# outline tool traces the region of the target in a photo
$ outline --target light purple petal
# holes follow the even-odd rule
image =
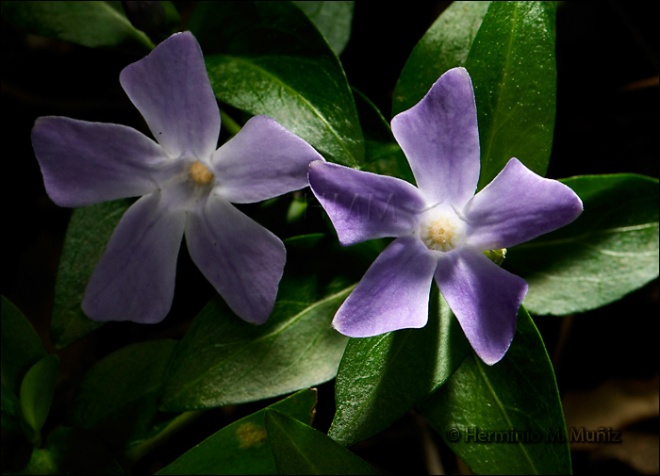
[[[438,264],[435,278],[441,292],[460,324],[469,342],[477,354],[486,364],[491,365],[499,361],[507,351],[515,333],[517,312],[527,292],[527,283],[521,278],[499,267],[475,248],[466,247],[454,252],[445,254]]]
[[[432,282],[437,260],[429,250],[416,237],[405,237],[394,240],[373,263],[355,289],[338,310],[332,324],[340,333],[352,337],[368,337],[406,328],[419,328],[424,326],[428,319],[428,307],[430,286]]]
[[[237,315],[248,322],[260,324],[267,320],[273,308],[286,259],[286,250],[280,239],[262,226],[248,217],[223,198],[212,194],[199,213],[190,213],[185,233],[188,249],[193,260],[202,272]]]
[[[274,120],[266,116],[257,116],[250,119],[237,135],[221,146],[214,154],[212,161],[214,171],[220,182],[219,192],[232,203],[253,203],[274,197],[295,190],[308,186],[307,167],[312,160],[323,160],[322,156],[303,140],[283,127]]]
[[[160,192],[155,192],[140,199],[127,210],[110,239],[109,243],[88,284],[82,304],[84,312],[93,320],[102,321],[121,321],[128,320],[140,323],[157,323],[164,319],[171,307],[174,291],[177,259],[185,224],[185,213],[173,213],[164,204]]]
[[[417,226],[417,215],[425,206],[424,199],[414,186],[400,179],[358,170],[326,162],[316,161],[309,166],[309,182],[313,192],[331,219],[337,231],[340,242],[344,245],[348,245],[376,238],[409,235]]]
[[[161,43],[147,56],[123,69],[120,75],[120,81],[129,98],[142,114],[155,138],[163,147],[169,157],[177,158],[183,155],[191,155],[195,158],[208,160],[216,148],[220,129],[220,121],[219,110],[208,77],[201,49],[190,31],[173,35]]]
[[[475,100],[471,80],[465,68],[454,68],[442,75],[418,104],[394,117],[391,123],[393,134],[403,150],[410,164],[419,188],[432,205],[446,202],[460,209],[473,195],[479,179],[480,163],[480,152]]]
[[[88,122],[62,117],[51,116],[38,118],[32,130],[32,144],[42,172],[47,193],[56,204],[67,207],[79,207],[110,200],[147,194],[157,189],[156,178],[165,159],[160,146],[136,130],[122,125]]]
[[[467,205],[463,212],[465,218],[469,225],[467,241],[482,250],[507,248],[526,241],[566,225],[576,219],[583,210],[582,201],[570,188],[555,180],[543,178],[526,168],[518,159],[512,158],[494,180],[478,193]]]

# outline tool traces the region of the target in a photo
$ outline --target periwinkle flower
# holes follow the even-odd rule
[[[286,259],[286,250],[281,240],[232,205],[258,202],[307,186],[307,165],[322,158],[311,146],[267,116],[256,116],[249,120],[237,135],[216,150],[220,131],[219,109],[208,78],[201,49],[191,32],[171,35],[147,56],[123,69],[120,75],[120,83],[132,102],[143,116],[156,141],[129,127],[117,124],[88,122],[62,117],[38,118],[32,132],[32,143],[43,175],[47,193],[56,204],[66,207],[78,207],[126,197],[140,197],[122,217],[88,283],[82,305],[84,311],[93,321],[129,320],[141,323],[158,323],[169,311],[173,300],[177,258],[184,234],[190,257],[235,313],[247,322],[264,323],[272,310]]]
[[[499,361],[507,351],[515,332],[517,312],[529,288],[523,279],[507,271],[487,257],[487,253],[511,247],[568,224],[582,212],[582,202],[571,189],[557,181],[543,178],[529,170],[517,158],[512,158],[494,180],[475,195],[480,171],[480,153],[476,109],[471,80],[465,68],[454,68],[442,75],[418,104],[392,118],[392,131],[408,160],[418,187],[402,180],[319,161],[310,164],[309,177],[312,190],[328,214],[344,246],[376,238],[395,237],[367,271],[358,285],[336,313],[332,325],[343,334],[353,337],[367,337],[405,328],[421,328],[427,323],[430,286],[434,279],[476,353],[486,363],[491,365]]]

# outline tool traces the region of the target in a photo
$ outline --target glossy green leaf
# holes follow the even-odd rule
[[[528,313],[522,307],[518,315],[517,331],[511,346],[504,358],[492,367],[486,365],[472,353],[445,384],[421,406],[422,413],[450,447],[475,474],[567,474],[571,472],[571,464],[566,427],[553,369],[540,335]]]
[[[54,344],[59,348],[63,348],[101,326],[102,323],[90,320],[82,313],[81,304],[87,283],[108,242],[110,237],[121,217],[131,203],[124,199],[76,209],[72,213],[60,258],[55,287],[55,298],[51,328]]]
[[[198,38],[205,54],[207,67],[213,88],[218,100],[254,115],[263,114],[270,116],[317,148],[327,159],[350,165],[360,164],[364,155],[364,145],[355,105],[341,64],[324,39],[304,13],[288,2],[212,2],[199,4],[188,26]]]
[[[486,1],[454,1],[443,12],[427,31],[412,51],[401,73],[394,92],[392,111],[393,115],[408,109],[422,99],[436,80],[445,72],[453,67],[464,66],[473,43],[475,37],[490,3]]]
[[[526,279],[530,288],[524,303],[532,313],[562,315],[594,309],[617,300],[658,277],[658,222],[658,180],[638,175],[620,174],[619,175],[583,176],[561,180],[580,196],[584,204],[584,212],[575,222],[566,227],[510,249],[504,266]]]
[[[270,444],[276,464],[280,474],[322,475],[327,474],[379,474],[369,464],[319,431],[303,423],[275,410],[269,410],[265,416],[265,422]]]
[[[125,14],[120,2],[92,1],[87,2],[71,1],[2,1],[2,19],[15,27],[30,33],[75,43],[90,47],[114,47],[130,41],[139,43],[149,48],[154,48],[151,40],[141,31],[132,26]]]
[[[304,295],[280,297],[267,323],[257,326],[240,321],[219,299],[214,299],[195,320],[174,353],[165,390],[162,408],[167,411],[177,411],[206,408],[273,397],[333,379],[348,338],[331,329],[330,322],[339,306],[351,291],[350,287],[310,303]]]
[[[480,181],[480,188],[490,182],[500,171],[511,157],[517,157],[528,167],[540,175],[545,175],[552,146],[556,107],[555,18],[555,5],[550,2],[491,2],[468,55],[465,65],[471,76],[474,84],[479,126],[482,163]]]
[[[27,424],[32,433],[30,436],[36,441],[38,441],[38,437],[49,413],[55,391],[55,387],[59,366],[59,358],[55,355],[46,355],[34,364],[26,374],[21,383],[19,395],[20,404],[24,422]]]
[[[479,126],[482,164],[480,187],[490,182],[511,157],[516,157],[537,173],[545,175],[552,145],[556,104],[555,98],[556,74],[554,47],[554,4],[547,2],[454,2],[435,22],[416,47],[403,70],[394,94],[393,112],[399,112],[409,108],[422,98],[441,74],[452,67],[465,66],[470,73],[475,91]]]
[[[155,340],[129,345],[107,356],[95,364],[84,377],[77,394],[73,411],[73,423],[77,426],[102,432],[106,440],[124,441],[141,436],[147,428],[156,412],[162,388],[165,369],[170,355],[177,341],[167,340]]]
[[[4,296],[1,296],[1,343],[0,347],[1,359],[1,375],[3,388],[6,387],[17,395],[21,382],[26,372],[38,361],[45,356],[46,352],[40,339],[30,322],[16,306]]]
[[[229,425],[215,433],[182,455],[157,473],[161,475],[176,474],[198,475],[203,474],[278,474],[268,441],[269,437],[266,431],[264,417],[267,411],[274,410],[305,423],[311,424],[316,403],[316,391],[309,389],[305,389],[240,420]]]
[[[420,329],[408,329],[369,338],[350,340],[342,359],[337,377],[335,398],[337,409],[328,435],[341,444],[347,446],[372,436],[382,431],[427,397],[450,377],[468,353],[469,346],[459,325],[435,286],[431,294],[428,325]]]
[[[322,34],[334,52],[338,55],[343,51],[350,38],[354,3],[353,1],[294,1],[293,3],[300,8],[315,25]]]

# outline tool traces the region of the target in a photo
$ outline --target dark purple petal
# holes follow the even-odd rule
[[[405,237],[394,240],[373,263],[355,289],[338,310],[332,324],[340,333],[352,337],[368,337],[406,328],[421,328],[427,323],[428,315],[429,292],[438,259],[415,237]]]
[[[163,202],[160,191],[143,197],[130,207],[121,219],[110,240],[106,250],[95,270],[87,286],[82,306],[84,311],[91,319],[99,321],[122,321],[127,320],[145,324],[161,322],[170,310],[174,292],[177,259],[185,224],[185,213],[172,213]]]
[[[312,160],[323,160],[322,156],[303,140],[283,127],[274,120],[265,116],[257,116],[250,119],[237,135],[220,147],[214,154],[212,161],[214,171],[220,182],[219,192],[232,203],[253,203],[274,197],[295,190],[308,186],[307,167]]]
[[[521,278],[503,269],[491,261],[478,250],[471,247],[465,247],[454,252],[443,255],[438,265],[435,278],[441,292],[460,324],[469,342],[477,354],[486,364],[491,365],[499,361],[507,351],[515,333],[517,312],[527,292],[527,283]]]
[[[244,214],[223,198],[212,194],[199,213],[191,213],[185,232],[188,249],[193,260],[202,272],[237,315],[246,321],[257,324],[265,323],[273,308],[286,259],[286,249],[278,237]]]
[[[494,180],[478,193],[467,205],[463,211],[463,215],[469,226],[467,242],[483,250],[507,248],[526,241],[564,226],[576,219],[581,213],[583,209],[581,200],[570,188],[555,180],[543,178],[526,168],[519,160],[512,158]]]
[[[173,35],[161,43],[147,56],[123,69],[120,75],[120,81],[129,98],[142,114],[155,138],[163,147],[169,157],[176,158],[185,155],[200,159],[208,160],[216,148],[220,129],[220,121],[219,110],[208,77],[201,49],[190,31]]]
[[[313,192],[328,214],[337,231],[340,242],[345,246],[374,238],[400,236],[409,234],[417,227],[417,215],[425,206],[424,199],[414,186],[400,179],[357,170],[331,163],[318,161],[312,163],[309,168],[309,182]]]
[[[473,195],[479,179],[480,163],[479,139],[474,95],[470,77],[464,68],[454,68],[442,75],[418,104],[394,117],[391,122],[393,134],[403,150],[410,164],[420,190],[431,204],[446,202],[460,209]]]
[[[32,144],[42,172],[47,193],[57,205],[69,207],[78,207],[115,199],[143,195],[156,190],[158,186],[155,180],[165,160],[162,150],[158,144],[134,129],[122,125],[87,122],[68,118],[51,116],[38,118],[32,131]]]

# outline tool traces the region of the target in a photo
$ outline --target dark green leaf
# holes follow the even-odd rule
[[[410,410],[446,381],[461,363],[467,354],[469,346],[456,320],[434,285],[431,299],[429,322],[424,328],[403,330],[369,338],[350,340],[341,362],[336,383],[336,399],[337,410],[328,435],[341,444],[347,446],[372,436],[383,430]]]
[[[160,397],[166,365],[176,342],[169,340],[141,342],[125,347],[109,355],[95,364],[85,375],[76,398],[73,414],[74,425],[84,428],[93,428],[99,432],[103,432],[105,440],[125,441],[141,436],[157,411],[157,404]]]
[[[16,474],[33,475],[54,475],[71,474],[88,475],[95,474],[118,475],[125,474],[115,457],[98,439],[86,432],[80,430],[63,427],[54,431],[48,438],[46,445],[42,448],[35,448],[27,465],[24,469]]]
[[[276,464],[280,474],[300,474],[305,475],[320,474],[378,474],[370,465],[319,431],[278,411],[271,410],[266,412],[265,422],[270,444]]]
[[[489,7],[469,52],[465,65],[471,76],[474,84],[479,126],[482,166],[480,180],[480,188],[490,182],[511,157],[516,157],[532,170],[541,175],[546,172],[552,145],[556,106],[556,77],[554,20],[555,6],[548,2],[492,2]]]
[[[254,115],[263,114],[270,116],[314,146],[329,159],[348,165],[360,164],[364,155],[363,140],[353,98],[340,62],[311,22],[299,9],[287,2],[213,2],[200,4],[188,25],[199,40],[206,55],[207,67],[213,88],[219,100]]]
[[[20,403],[15,392],[2,381],[1,388],[1,427],[3,431],[16,432],[20,432],[20,424],[22,415],[20,408]]]
[[[132,26],[124,13],[120,2],[95,1],[91,2],[67,1],[2,1],[2,19],[15,27],[30,33],[54,38],[79,44],[90,47],[114,47],[130,41],[140,43],[149,48],[154,48],[150,39],[141,31]]]
[[[335,53],[338,55],[343,51],[350,38],[354,1],[294,1],[293,3],[299,7],[315,25],[322,34]]]
[[[81,304],[87,283],[108,242],[110,237],[121,217],[131,202],[124,200],[119,200],[77,209],[73,211],[67,231],[58,269],[55,287],[55,299],[51,329],[54,343],[59,348],[65,347],[103,324],[92,321],[83,314]]]
[[[39,435],[49,413],[53,399],[59,366],[59,358],[55,355],[46,355],[33,365],[23,378],[20,389],[19,397],[23,419],[31,431],[31,438],[38,442]]]
[[[17,395],[24,375],[35,363],[45,356],[46,352],[40,339],[31,324],[18,308],[5,297],[1,295],[1,343],[0,347],[1,357],[1,368],[2,384]]]
[[[518,317],[517,331],[510,349],[500,362],[491,367],[487,366],[472,353],[447,382],[421,406],[422,413],[457,455],[477,474],[567,474],[571,472],[571,465],[566,428],[553,369],[540,335],[528,313],[522,307]]]
[[[415,184],[414,177],[405,156],[393,137],[390,126],[376,106],[365,95],[354,89],[354,97],[364,134],[366,154],[364,164],[361,169],[383,175],[387,175],[401,178]]]
[[[220,430],[181,456],[157,473],[162,475],[171,474],[186,474],[190,475],[209,474],[277,474],[275,463],[268,442],[268,437],[265,426],[264,415],[271,408],[305,423],[311,423],[316,400],[316,391],[306,389],[235,422]]]
[[[303,296],[292,295],[279,299],[267,323],[260,326],[251,325],[240,320],[218,299],[213,300],[195,320],[174,353],[165,391],[163,410],[176,411],[206,408],[273,397],[330,380],[334,377],[347,340],[330,327],[330,322],[337,309],[352,289],[350,287],[317,301],[310,302]]]
[[[414,48],[402,71],[394,91],[392,113],[396,114],[410,108],[423,98],[435,81],[445,72],[453,67],[464,66],[476,35],[490,2],[478,1],[455,1],[441,14]]]
[[[529,289],[525,304],[532,313],[562,315],[594,309],[614,301],[658,277],[658,180],[637,175],[621,174],[620,175],[584,176],[561,180],[580,196],[584,204],[584,213],[572,224],[555,232],[515,247],[508,251],[505,266],[528,281]]]

